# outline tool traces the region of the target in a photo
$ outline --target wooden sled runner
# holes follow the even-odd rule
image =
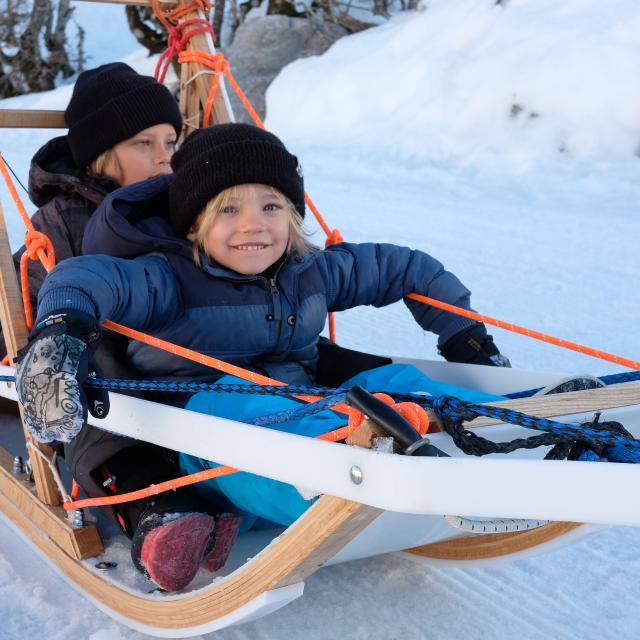
[[[446,434],[435,434],[429,438],[453,458],[408,458],[303,438],[112,394],[112,408],[107,420],[91,422],[95,425],[174,449],[209,457],[238,468],[320,491],[324,496],[287,530],[243,535],[225,573],[212,577],[202,576],[190,591],[176,595],[147,593],[150,585],[124,571],[128,556],[113,573],[96,570],[96,562],[117,559],[112,539],[106,538],[104,551],[95,525],[73,528],[60,508],[60,494],[45,459],[30,448],[35,484],[12,472],[15,452],[0,451],[0,511],[65,578],[102,610],[120,622],[147,634],[163,637],[184,637],[206,633],[265,615],[303,595],[304,581],[321,566],[406,549],[418,557],[455,564],[532,553],[574,540],[604,524],[640,525],[640,513],[630,513],[628,505],[611,499],[616,487],[625,486],[630,493],[640,490],[640,470],[633,465],[540,461],[540,453],[524,452],[515,457],[475,459],[457,452]],[[605,389],[512,401],[505,404],[526,412],[576,422],[589,420],[595,410],[607,410],[606,419],[618,419],[636,435],[640,434],[640,383],[630,383]],[[475,366],[417,362],[431,377],[499,394],[546,385],[558,376]],[[0,267],[3,329],[12,355],[26,340],[26,331],[4,221],[0,217]],[[442,516],[452,514],[476,517],[534,518],[555,521],[530,531],[466,535],[451,527]],[[213,79],[196,62],[183,65],[181,104],[187,123],[198,122]],[[499,440],[511,439],[523,429],[479,420],[469,426]],[[213,119],[220,123],[232,119],[223,91],[218,93]],[[10,383],[0,383],[0,395],[15,400],[15,391]],[[203,35],[192,45],[212,52],[212,45]],[[260,454],[265,449],[287,452],[282,458]],[[254,442],[250,450],[238,443]],[[184,443],[198,443],[191,450]]]

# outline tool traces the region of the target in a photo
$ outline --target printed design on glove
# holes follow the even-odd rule
[[[86,348],[86,342],[64,334],[44,336],[36,340],[19,366],[16,377],[16,384],[18,396],[24,408],[24,418],[30,433],[38,442],[49,443],[54,441],[69,442],[80,432],[85,420],[82,398],[82,392],[76,377],[81,357]]]

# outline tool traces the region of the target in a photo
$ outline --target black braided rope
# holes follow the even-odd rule
[[[640,444],[617,422],[600,423],[597,418],[593,421],[577,426],[535,417],[509,409],[469,403],[450,396],[431,397],[420,394],[402,394],[392,393],[393,400],[415,402],[424,408],[433,410],[441,421],[444,429],[453,439],[456,445],[465,453],[478,456],[490,453],[507,453],[523,448],[530,449],[542,446],[557,445],[555,452],[547,454],[556,459],[574,455],[580,442],[590,450],[606,454],[609,459],[624,462],[640,462]],[[330,407],[346,389],[320,386],[286,385],[224,384],[219,383],[175,380],[140,380],[92,379],[87,382],[89,386],[114,390],[127,390],[185,392],[211,391],[229,393],[265,394],[282,396],[317,395],[323,398],[318,407],[313,407],[313,403],[254,420],[254,424],[271,425],[299,419]],[[472,420],[480,416],[489,417],[503,422],[547,432],[541,435],[515,439],[509,442],[497,443],[480,436],[462,426],[463,422]],[[15,382],[14,376],[0,376],[0,382]]]

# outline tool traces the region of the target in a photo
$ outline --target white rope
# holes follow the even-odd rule
[[[192,76],[183,82],[181,82],[181,92],[185,88],[191,83],[195,81],[199,76],[204,75],[215,75],[219,73],[211,69],[203,69]]]
[[[473,533],[498,533],[516,531],[521,531],[533,529],[549,524],[549,520],[519,519],[490,519],[484,520],[467,518],[459,516],[452,516],[446,515],[445,519],[454,528]]]
[[[64,501],[71,501],[71,498],[67,492],[61,479],[56,463],[57,454],[54,452],[51,458],[49,458],[37,447],[31,441],[27,440],[27,448],[42,458],[51,470],[51,473],[59,491]]]

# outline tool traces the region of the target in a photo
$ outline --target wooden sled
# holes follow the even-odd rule
[[[35,482],[13,471],[14,456],[24,450],[0,451],[0,512],[45,559],[95,605],[121,623],[153,636],[180,638],[206,633],[268,614],[302,595],[306,578],[322,566],[407,549],[415,556],[429,561],[461,564],[529,554],[567,543],[608,524],[640,525],[640,513],[628,513],[628,506],[612,501],[613,487],[625,486],[628,491],[640,490],[640,470],[633,465],[540,461],[540,452],[526,452],[518,457],[474,459],[456,452],[447,434],[429,436],[434,444],[451,454],[452,458],[409,458],[304,438],[113,394],[112,408],[107,420],[91,422],[99,427],[212,459],[255,473],[318,490],[323,496],[288,529],[243,534],[226,568],[214,577],[200,573],[191,589],[180,594],[149,593],[151,584],[135,573],[121,543],[123,538],[107,531],[104,548],[94,524],[74,529],[59,506],[61,497],[48,463],[51,451],[26,439]],[[607,388],[503,403],[533,414],[577,422],[590,419],[595,410],[607,410],[607,419],[619,419],[636,435],[640,434],[640,384],[633,383]],[[558,380],[558,375],[433,362],[416,363],[434,378],[499,394],[544,385]],[[2,324],[11,356],[26,342],[27,334],[4,221],[0,208],[0,281]],[[441,517],[448,514],[556,520],[532,531],[463,536]],[[188,63],[181,73],[181,107],[187,123],[198,122],[212,79],[196,63]],[[57,114],[4,113],[0,121],[13,126],[60,123]],[[471,427],[482,429],[485,436],[505,440],[524,432],[519,428],[477,420]],[[233,119],[224,91],[219,93],[213,114],[217,123]],[[13,384],[0,382],[0,396],[15,400]],[[203,35],[192,45],[213,52],[212,43]],[[118,567],[106,573],[95,567],[97,563],[117,561]],[[261,455],[265,449],[287,452],[284,459]],[[253,442],[250,450],[238,443]]]
[[[211,457],[215,450],[216,460],[286,481],[322,490],[325,495],[289,529],[242,535],[226,570],[214,578],[202,573],[190,591],[179,595],[149,594],[150,582],[131,581],[129,557],[112,550],[114,540],[107,539],[105,552],[94,559],[81,561],[55,537],[62,524],[55,513],[40,504],[31,488],[11,474],[12,456],[2,455],[0,475],[0,509],[48,561],[98,607],[125,625],[158,637],[184,637],[208,632],[265,615],[302,595],[305,579],[321,566],[409,548],[419,558],[456,565],[499,558],[529,555],[571,542],[597,529],[599,524],[640,524],[640,513],[628,513],[628,506],[611,500],[617,486],[625,486],[630,492],[640,488],[640,472],[634,465],[594,464],[533,459],[532,455],[519,459],[409,458],[299,437],[112,394],[112,409],[108,419],[94,424],[169,446]],[[553,414],[629,403],[636,405],[607,412],[608,417],[620,416],[635,433],[640,432],[640,385],[630,384],[617,394],[615,388],[568,394],[570,402],[559,396],[538,398],[539,414]],[[459,535],[441,516],[447,513],[587,521],[588,526],[558,521],[531,531],[484,535]],[[99,572],[95,563],[115,561],[123,568],[122,575]],[[263,461],[265,448],[285,452],[286,464],[277,459]],[[430,441],[454,454],[445,434],[433,434]],[[502,438],[510,428],[503,425],[477,427]],[[350,472],[357,466],[364,480],[360,485],[352,481]],[[1,395],[12,398],[15,390],[6,383],[0,386]],[[254,445],[249,452],[239,445],[250,438]],[[567,419],[580,421],[587,413],[574,414]],[[199,442],[190,450],[185,442]]]

